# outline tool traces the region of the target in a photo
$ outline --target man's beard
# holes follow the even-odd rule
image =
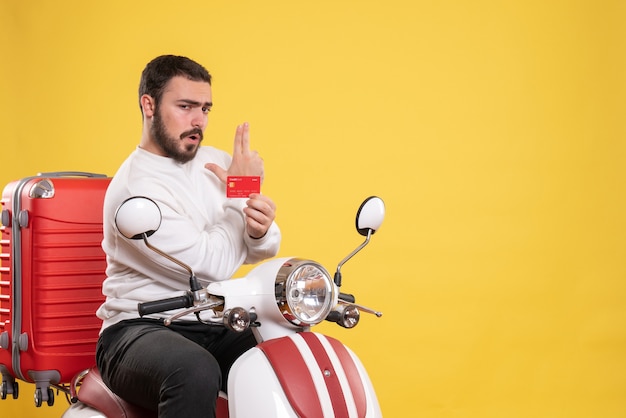
[[[203,139],[203,133],[201,129],[197,128],[182,133],[178,139],[169,135],[163,122],[160,113],[160,109],[157,107],[153,117],[153,121],[151,131],[153,137],[156,143],[167,156],[180,163],[185,163],[193,159],[197,153],[201,142]],[[182,140],[191,135],[197,135],[199,138],[198,144],[189,144],[183,149],[180,148],[180,143]]]

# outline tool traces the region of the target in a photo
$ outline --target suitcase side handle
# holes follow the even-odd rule
[[[37,176],[46,177],[84,177],[101,178],[105,178],[108,176],[105,174],[101,174],[88,172],[74,171],[60,171],[58,172],[48,172],[38,173]]]

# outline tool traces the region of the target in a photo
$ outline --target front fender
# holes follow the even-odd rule
[[[261,412],[265,416],[290,418],[300,416],[309,418],[334,416],[354,418],[370,418],[382,416],[372,384],[362,364],[353,352],[336,339],[316,333],[305,332],[267,341],[250,350],[237,360],[230,371],[228,386],[230,416],[239,418],[258,417]]]

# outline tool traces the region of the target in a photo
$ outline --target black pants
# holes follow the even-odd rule
[[[221,327],[207,325],[197,322],[179,322],[166,327],[161,321],[145,319],[123,321],[104,330],[98,342],[96,355],[97,365],[104,381],[114,393],[126,400],[147,409],[157,411],[159,418],[172,417],[181,418],[214,417],[216,400],[220,389],[225,391],[228,371],[235,360],[248,349],[256,345],[256,341],[251,331],[237,333]]]

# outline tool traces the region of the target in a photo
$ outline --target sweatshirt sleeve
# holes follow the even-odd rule
[[[250,264],[257,263],[266,259],[276,256],[279,249],[281,238],[281,233],[277,224],[274,221],[265,235],[258,239],[252,238],[246,232],[244,235],[244,240],[248,250],[247,258],[246,258],[245,263]]]

